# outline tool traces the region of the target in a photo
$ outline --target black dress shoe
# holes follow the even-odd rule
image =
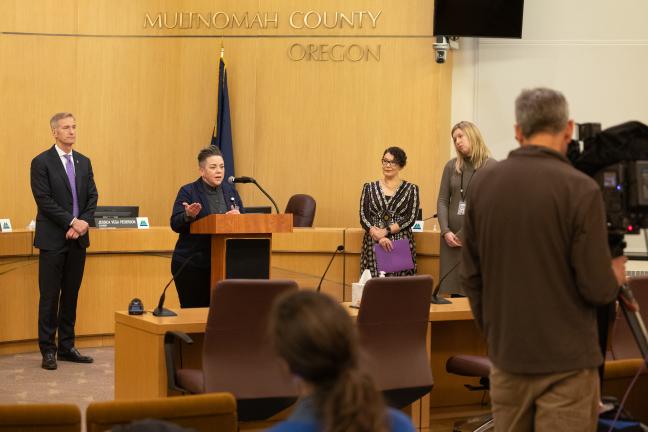
[[[93,363],[93,358],[88,356],[84,356],[80,354],[80,352],[75,348],[73,348],[68,351],[63,352],[59,351],[57,355],[58,360],[63,361],[67,361],[79,363]]]
[[[57,368],[57,364],[55,356],[56,355],[52,352],[48,352],[43,354],[42,367],[43,369],[50,370],[56,370]]]

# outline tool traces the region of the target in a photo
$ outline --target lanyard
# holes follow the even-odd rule
[[[463,184],[464,174],[464,170],[462,167],[461,176],[461,180],[460,191],[461,201],[465,201],[465,196],[468,188],[472,179],[476,172],[476,170],[474,170],[467,182],[466,188],[464,190]]]

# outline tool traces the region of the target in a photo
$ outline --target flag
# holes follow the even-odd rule
[[[227,177],[231,176],[235,176],[234,165],[234,159],[232,138],[231,119],[228,90],[226,66],[221,52],[221,57],[219,63],[218,86],[218,95],[217,114],[212,136],[211,145],[218,147],[222,152],[225,165],[225,173]]]

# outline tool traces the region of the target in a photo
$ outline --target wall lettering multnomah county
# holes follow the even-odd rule
[[[144,29],[161,30],[184,29],[182,30],[209,29],[219,30],[238,29],[259,31],[268,30],[279,30],[282,23],[289,28],[300,32],[315,31],[319,33],[337,29],[376,29],[383,11],[360,10],[356,11],[335,11],[295,10],[283,16],[275,12],[226,12],[222,11],[206,12],[168,12],[146,13],[144,19]],[[380,61],[381,45],[374,46],[355,44],[313,44],[293,43],[288,48],[287,54],[291,61],[342,62],[346,61],[357,62]]]
[[[220,30],[237,28],[262,30],[263,29],[278,29],[280,17],[278,12],[229,12],[218,11],[214,12],[160,12],[156,14],[146,13],[144,20],[144,29],[199,29],[203,28]],[[378,21],[383,11],[355,11],[347,12],[337,11],[333,12],[309,10],[310,11],[293,11],[288,15],[286,20],[291,28],[299,30],[332,29],[361,29],[367,26],[373,29],[377,28]]]

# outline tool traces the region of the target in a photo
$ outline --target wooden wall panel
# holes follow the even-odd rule
[[[29,186],[29,161],[52,143],[47,119],[56,111],[74,111],[78,121],[78,150],[92,158],[102,204],[138,204],[153,225],[167,225],[172,202],[180,186],[198,177],[195,156],[199,149],[209,143],[215,111],[218,52],[222,43],[226,48],[237,174],[255,176],[283,208],[292,193],[309,193],[317,199],[316,226],[356,226],[359,195],[363,183],[380,177],[380,152],[389,145],[404,146],[410,159],[402,177],[421,185],[421,202],[427,216],[434,213],[441,168],[448,158],[451,64],[440,66],[435,63],[431,36],[432,2],[421,0],[399,2],[358,0],[308,3],[291,0],[276,0],[269,4],[256,1],[146,0],[135,2],[127,0],[6,0],[0,20],[0,141],[0,184],[7,185],[0,196],[0,213],[22,228],[34,217],[35,209]],[[258,30],[144,30],[144,13],[190,11],[279,11],[281,23],[278,29]],[[290,10],[349,11],[365,9],[382,11],[378,28],[295,30],[286,24]],[[355,62],[290,61],[287,48],[293,43],[381,45],[381,61]],[[244,201],[252,206],[266,204],[266,199],[251,185],[239,186]],[[138,36],[190,34],[210,37],[151,38]],[[25,32],[47,33],[43,35],[29,35]]]

